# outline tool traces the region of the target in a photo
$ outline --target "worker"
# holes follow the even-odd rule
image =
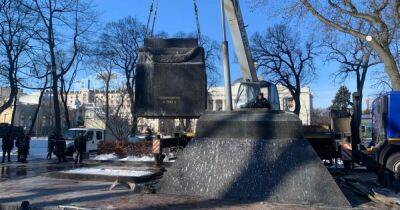
[[[146,133],[145,140],[148,141],[152,141],[153,139],[153,133],[151,129],[149,128],[146,129]]]
[[[65,154],[66,147],[66,143],[65,139],[61,136],[57,135],[57,140],[55,141],[54,150],[55,153],[58,159],[58,163],[65,162],[67,162]]]
[[[75,160],[75,164],[78,164],[78,160],[81,164],[83,160],[83,154],[86,150],[86,137],[84,136],[84,132],[80,132],[78,136],[74,138],[74,146],[76,153]]]
[[[267,99],[265,98],[263,93],[261,92],[260,91],[259,95],[258,95],[253,108],[262,108],[271,109],[271,105]]]
[[[55,143],[57,140],[57,136],[56,131],[53,131],[49,137],[48,138],[48,150],[47,159],[52,159],[52,154],[54,151]]]
[[[23,143],[24,139],[24,135],[23,133],[19,133],[16,138],[15,145],[17,148],[17,161],[20,162],[21,162],[22,150],[23,150],[24,142]]]
[[[11,156],[10,158],[11,152],[12,150],[14,145],[14,141],[12,136],[11,131],[9,131],[3,136],[2,141],[2,148],[3,152],[2,163],[6,162],[5,161],[5,158],[6,154],[8,158],[8,162],[11,162]]]
[[[21,147],[22,145],[21,152],[21,157],[20,161],[23,163],[27,163],[29,153],[30,145],[30,137],[29,133],[24,133],[23,137],[23,141]]]

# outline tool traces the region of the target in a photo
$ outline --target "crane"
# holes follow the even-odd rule
[[[256,69],[252,57],[240,7],[238,0],[221,0],[223,25],[228,21],[243,78],[239,88],[235,110],[229,109],[225,111],[205,111],[207,101],[205,57],[204,49],[200,47],[197,39],[145,39],[144,47],[140,52],[140,63],[137,67],[135,109],[138,117],[157,118],[198,118],[194,137],[180,154],[178,160],[164,173],[156,192],[165,194],[202,197],[206,199],[233,199],[239,201],[265,201],[310,204],[320,203],[337,207],[347,207],[349,204],[309,143],[303,138],[302,123],[297,115],[279,110],[279,99],[276,86],[265,81],[261,81],[257,78]],[[228,52],[225,30],[223,36],[224,71],[227,102],[232,102]],[[262,94],[267,97],[271,109],[247,106]],[[323,191],[318,187],[323,185]],[[157,140],[155,145],[160,145]],[[159,149],[156,155],[160,155]]]
[[[236,99],[236,108],[241,108],[246,107],[246,104],[251,103],[261,92],[267,95],[267,98],[273,110],[280,110],[279,98],[276,86],[274,84],[264,81],[259,81],[256,71],[255,64],[252,57],[248,38],[239,2],[238,0],[221,0],[223,33],[223,49],[225,78],[229,77],[229,73],[228,54],[225,27],[225,21],[228,21],[236,54],[239,62],[243,80],[239,88]],[[225,90],[227,97],[228,108],[231,103],[230,84],[229,79],[225,79]]]

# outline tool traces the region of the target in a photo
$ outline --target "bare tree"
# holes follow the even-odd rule
[[[130,118],[126,112],[125,105],[126,97],[130,97],[126,90],[118,89],[119,90],[114,90],[107,92],[109,93],[104,93],[104,98],[98,98],[95,113],[98,118],[105,123],[108,132],[109,130],[113,136],[118,140],[122,141],[126,141],[130,133]],[[113,76],[109,74],[103,72],[103,76],[108,79],[105,80],[111,80]],[[113,103],[110,103],[110,97],[113,98]]]
[[[31,33],[32,28],[35,24],[35,19],[31,18],[31,13],[22,6],[22,0],[0,0],[0,76],[3,77],[10,88],[10,93],[8,97],[0,107],[0,113],[13,105],[15,106],[17,102],[18,89],[18,81],[17,74],[24,65],[24,57],[26,56],[26,52],[30,49]]]
[[[92,5],[90,1],[84,0],[35,0],[31,3],[26,3],[25,6],[36,15],[40,23],[35,35],[42,44],[46,50],[47,55],[46,60],[51,70],[51,88],[53,96],[54,116],[55,132],[59,135],[61,135],[61,113],[59,97],[59,84],[60,78],[67,74],[76,62],[78,57],[82,52],[83,45],[85,40],[85,35],[87,34],[94,23],[95,14],[92,11]],[[59,55],[63,55],[63,61],[59,62]]]
[[[371,36],[370,45],[384,62],[385,71],[390,79],[392,88],[400,91],[400,74],[398,65],[395,59],[397,55],[393,53],[392,44],[399,31],[400,17],[400,1],[396,0],[381,0],[359,1],[355,2],[350,0],[330,0],[321,2],[317,0],[300,0],[300,1],[310,13],[326,25],[337,30],[355,37],[359,39],[365,40],[367,36]],[[358,26],[366,23],[370,24],[372,28],[371,30],[359,29]]]
[[[26,90],[36,91],[40,91],[38,100],[38,104],[35,109],[31,117],[31,122],[29,130],[29,133],[32,134],[42,106],[43,99],[45,92],[50,89],[49,83],[50,73],[50,69],[47,64],[44,53],[39,48],[33,47],[27,52],[26,58],[24,58],[25,62],[24,68],[20,68],[17,75],[17,82],[20,87]]]
[[[134,104],[135,98],[134,89],[136,73],[135,71],[140,47],[141,47],[146,36],[146,29],[144,25],[136,19],[132,17],[127,17],[118,21],[109,23],[106,26],[99,42],[102,50],[109,55],[113,63],[118,69],[122,71],[125,77],[125,84],[128,95],[129,95],[131,116],[132,120],[130,124],[132,124],[131,133],[136,133],[137,119],[134,115]]]
[[[267,75],[268,79],[277,84],[281,84],[289,90],[295,102],[295,106],[294,113],[299,114],[301,109],[301,103],[300,99],[302,86],[309,84],[315,76],[314,55],[316,48],[315,44],[312,40],[307,42],[302,47],[299,43],[298,36],[295,37],[290,30],[290,29],[283,25],[277,25],[268,29],[265,34],[257,33],[252,37],[252,50],[254,59],[257,63],[257,68]]]
[[[312,109],[310,115],[311,113],[311,125],[322,126],[330,126],[331,120],[330,114],[330,110],[329,109],[325,109],[317,108],[316,109]]]
[[[341,43],[337,40],[327,42],[326,45],[329,51],[327,58],[330,61],[334,61],[339,63],[340,67],[339,71],[335,75],[335,79],[339,79],[342,83],[351,76],[355,76],[357,91],[360,95],[361,102],[363,98],[363,91],[367,75],[369,68],[382,62],[380,60],[373,51],[373,49],[365,42],[367,41],[357,38],[351,38],[344,42]],[[342,41],[346,38],[341,37]],[[359,110],[362,110],[362,107],[359,107]]]
[[[117,76],[114,71],[115,71],[115,67],[112,61],[106,56],[103,55],[99,55],[95,57],[95,58],[92,62],[92,68],[93,70],[96,74],[96,78],[102,83],[103,87],[103,93],[105,94],[101,94],[101,98],[96,98],[96,102],[100,104],[104,113],[101,114],[104,115],[104,119],[103,119],[106,126],[108,126],[110,122],[110,92],[114,90],[115,90],[115,88],[113,84],[116,79],[117,81]]]
[[[69,110],[68,103],[68,96],[75,82],[78,72],[79,65],[81,60],[82,60],[82,56],[78,56],[76,63],[75,63],[73,68],[70,70],[69,74],[64,74],[60,76],[60,98],[62,103],[64,114],[65,124],[68,129],[71,128],[71,123]],[[65,65],[61,63],[59,66],[65,66]],[[62,62],[64,60],[60,59],[61,61]]]

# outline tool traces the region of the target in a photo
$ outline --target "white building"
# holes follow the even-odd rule
[[[311,91],[309,87],[303,87],[301,91],[301,98],[300,96],[301,104],[301,108],[300,112],[299,117],[302,121],[304,125],[310,125],[311,121],[312,99],[312,95]],[[207,109],[215,111],[224,110],[226,106],[225,101],[225,96],[224,87],[213,87],[209,89],[209,96],[207,105]],[[288,89],[283,86],[278,85],[277,87],[280,99],[281,110],[290,111],[294,111],[294,101],[292,96]],[[240,83],[236,81],[232,86],[233,107],[236,107],[236,103],[237,95],[239,89]]]

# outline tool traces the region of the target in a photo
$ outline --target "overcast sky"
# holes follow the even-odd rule
[[[192,0],[159,0],[159,6],[157,20],[155,27],[155,31],[163,31],[169,34],[174,34],[178,32],[192,32],[196,30],[195,19]],[[151,0],[93,0],[96,6],[101,15],[100,18],[102,24],[120,19],[127,16],[131,16],[135,17],[144,23],[147,22]],[[337,63],[326,63],[324,55],[316,58],[317,69],[318,77],[310,85],[312,91],[314,96],[314,107],[328,107],[337,90],[340,85],[333,82],[332,75],[338,68]],[[240,0],[243,13],[244,19],[249,37],[256,32],[262,32],[272,25],[282,22],[282,19],[267,7],[253,9],[247,0]],[[199,8],[201,29],[203,34],[219,42],[221,41],[220,7],[219,0],[198,0]],[[297,31],[299,35],[306,39],[313,34],[320,35],[321,31],[316,27],[318,22],[310,19],[310,23],[305,24],[299,23],[293,24],[293,29]],[[379,91],[372,88],[371,72],[366,85],[366,96],[374,97]],[[239,78],[241,74],[237,64],[232,63],[232,80]],[[355,91],[355,83],[350,79],[346,84],[351,91]],[[233,46],[230,46],[232,52]]]

